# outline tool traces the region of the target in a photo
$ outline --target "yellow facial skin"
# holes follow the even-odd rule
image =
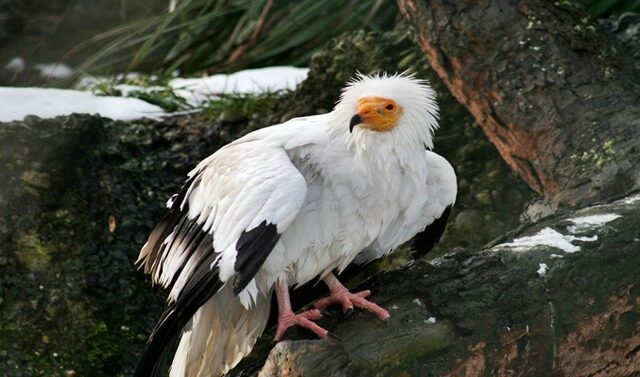
[[[402,112],[402,108],[394,101],[390,99],[379,97],[366,97],[359,99],[357,113],[353,118],[359,117],[360,122],[352,125],[378,132],[387,132],[392,130],[397,124],[400,116]]]

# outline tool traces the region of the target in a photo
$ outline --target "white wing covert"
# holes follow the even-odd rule
[[[207,261],[211,270],[218,270],[218,277],[223,283],[231,278],[236,295],[243,290],[251,280],[277,242],[280,234],[287,228],[302,206],[307,190],[305,179],[293,165],[283,148],[273,147],[259,141],[232,143],[203,161],[189,174],[189,178],[182,190],[170,200],[170,211],[151,234],[148,241],[143,247],[138,261],[152,277],[155,283],[171,290],[169,300],[176,300],[186,283],[201,264]]]

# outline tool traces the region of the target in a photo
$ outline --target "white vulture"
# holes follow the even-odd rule
[[[171,377],[216,377],[226,373],[249,353],[266,326],[272,294],[275,289],[279,312],[276,340],[280,340],[289,326],[301,326],[323,338],[328,332],[313,322],[321,316],[319,309],[338,303],[345,312],[362,307],[385,321],[390,315],[386,310],[367,300],[368,291],[351,293],[336,278],[334,271],[340,272],[353,261],[361,263],[385,256],[417,234],[423,253],[435,245],[442,235],[457,189],[455,171],[444,158],[432,152],[434,131],[438,128],[435,94],[427,82],[407,75],[359,76],[347,85],[333,111],[327,114],[298,118],[253,132],[225,146],[198,164],[190,173],[181,191],[168,201],[169,211],[152,232],[137,261],[157,284],[170,290],[166,309],[155,327],[136,371],[136,376],[157,376],[160,372],[162,359],[174,339],[181,338],[170,368]],[[323,279],[330,291],[330,296],[317,302],[315,309],[294,315],[289,299],[289,288],[317,278]]]

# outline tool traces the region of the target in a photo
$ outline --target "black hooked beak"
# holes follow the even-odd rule
[[[362,118],[358,113],[351,118],[349,125],[349,132],[352,133],[353,128],[357,125],[361,123],[362,123]]]

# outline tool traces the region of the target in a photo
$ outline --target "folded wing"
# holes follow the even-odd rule
[[[253,141],[232,143],[203,161],[189,174],[188,179],[178,194],[174,195],[168,203],[169,211],[152,232],[140,253],[138,262],[151,277],[153,282],[170,290],[167,307],[151,336],[146,350],[136,372],[138,376],[155,375],[161,358],[167,348],[199,308],[226,284],[231,284],[236,296],[249,286],[252,293],[243,297],[255,298],[258,292],[252,280],[278,241],[282,233],[294,219],[303,204],[307,190],[305,179],[293,165],[284,149]]]

